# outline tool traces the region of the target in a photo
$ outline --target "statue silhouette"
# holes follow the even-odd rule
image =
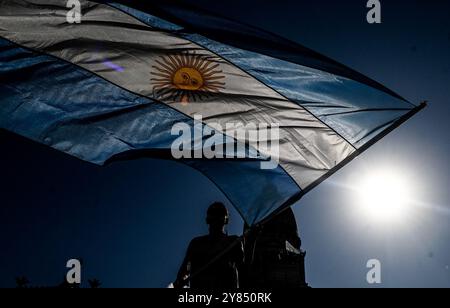
[[[239,278],[238,269],[243,264],[244,255],[242,243],[239,237],[235,236],[228,236],[225,231],[225,227],[228,223],[229,218],[228,211],[222,203],[217,202],[208,207],[206,222],[209,226],[209,234],[192,240],[187,251],[186,256],[180,268],[174,287],[181,288],[189,284],[190,288],[235,288],[239,287]]]
[[[298,288],[309,287],[305,280],[305,272],[304,263],[305,253],[301,249],[301,240],[298,234],[298,229],[294,214],[291,208],[287,208],[282,212],[263,225],[258,228],[249,230],[250,226],[245,226],[244,231],[247,234],[245,240],[245,262],[242,280],[242,285],[247,288]]]

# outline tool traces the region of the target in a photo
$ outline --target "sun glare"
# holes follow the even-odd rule
[[[367,215],[374,219],[384,221],[390,221],[404,217],[410,198],[410,192],[406,182],[407,179],[400,174],[390,171],[383,171],[366,175],[362,182],[359,189],[361,206]]]

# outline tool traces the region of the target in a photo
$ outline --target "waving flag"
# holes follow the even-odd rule
[[[203,173],[221,190],[249,224],[258,223],[276,210],[288,206],[418,111],[422,106],[416,106],[374,81],[338,63],[297,44],[268,33],[190,8],[172,1],[138,1],[109,2],[44,0],[0,0],[0,127],[32,139],[86,161],[102,165],[115,159],[145,155],[170,158],[170,150],[177,137],[170,132],[176,123],[184,123],[195,130],[212,126],[218,135],[223,134],[224,143],[246,144],[245,159],[186,159],[182,161]],[[261,169],[260,161],[271,155],[257,143],[231,136],[218,128],[233,122],[245,124],[257,122],[279,125],[279,165],[273,169]],[[77,2],[81,13],[79,21],[70,20],[77,12]],[[201,128],[193,121],[196,115],[202,115]]]

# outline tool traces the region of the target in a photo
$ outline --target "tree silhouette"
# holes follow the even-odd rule
[[[26,276],[20,276],[15,278],[16,284],[16,288],[70,288],[74,289],[81,288],[81,285],[76,283],[72,284],[68,283],[64,277],[62,282],[54,286],[33,286],[29,285],[31,283],[30,282]],[[99,279],[94,278],[92,279],[88,279],[89,287],[95,289],[99,288],[102,284]]]
[[[97,279],[93,278],[95,279],[89,279],[88,282],[91,288],[99,288],[101,284],[101,282]]]
[[[16,282],[16,287],[19,288],[26,288],[30,281],[24,276],[20,276],[22,277],[17,277],[15,278]]]

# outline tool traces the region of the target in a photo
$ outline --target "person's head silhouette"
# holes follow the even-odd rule
[[[208,209],[207,212],[206,222],[209,226],[210,234],[224,233],[224,229],[225,225],[227,225],[229,221],[229,214],[227,209],[223,203],[219,202],[214,202],[216,203],[211,204]]]

